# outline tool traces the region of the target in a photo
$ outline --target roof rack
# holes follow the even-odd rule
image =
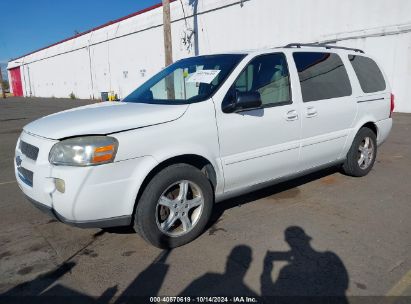
[[[319,47],[329,49],[335,49],[350,50],[355,52],[364,53],[364,51],[360,49],[344,47],[337,46],[324,44],[316,43],[305,43],[307,44],[301,43],[290,43],[285,46],[285,48],[292,48],[311,47]]]

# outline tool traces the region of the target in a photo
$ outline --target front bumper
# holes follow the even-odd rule
[[[19,140],[39,148],[37,159],[32,159],[22,152],[18,143],[16,149],[16,157],[14,162],[16,179],[21,190],[33,205],[60,221],[75,226],[87,228],[93,227],[97,228],[130,225],[138,190],[150,168],[154,167],[156,162],[149,156],[125,160],[97,166],[83,167],[55,166],[50,164],[48,160],[48,154],[51,148],[57,141],[44,138],[23,132]],[[65,181],[65,193],[58,192],[54,183],[57,178]],[[28,171],[31,175],[28,181],[24,173]]]
[[[37,208],[51,217],[61,222],[69,225],[78,227],[83,228],[103,228],[112,227],[127,226],[131,224],[131,219],[132,219],[131,215],[127,216],[121,216],[112,218],[95,220],[83,221],[78,221],[70,220],[61,215],[55,210],[41,203],[36,201],[29,197],[30,196],[25,195],[26,199],[30,202]]]

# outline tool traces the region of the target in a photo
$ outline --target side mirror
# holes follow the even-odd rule
[[[151,90],[147,90],[139,97],[143,100],[148,101],[152,101],[153,99],[153,94]]]
[[[231,113],[260,108],[262,105],[261,97],[259,92],[241,92],[236,90],[232,88],[227,94],[224,99],[222,103],[222,111],[225,113]]]
[[[244,110],[253,109],[261,107],[262,103],[260,93],[258,92],[237,92],[236,95],[233,112],[243,111]]]

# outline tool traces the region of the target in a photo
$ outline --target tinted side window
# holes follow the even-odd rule
[[[293,54],[297,69],[301,86],[302,96],[304,102],[348,96],[352,95],[352,90],[346,69],[341,59],[337,54],[331,53],[305,52],[297,52]]]
[[[372,59],[367,57],[361,56],[350,55],[349,59],[352,65],[360,83],[362,89],[364,93],[371,93],[386,90],[386,84],[383,75],[381,71],[377,65]]]
[[[238,91],[243,92],[252,92],[256,91],[260,93],[263,106],[267,106],[290,103],[290,86],[289,73],[285,55],[280,53],[272,54],[259,56],[253,59],[242,72],[235,82],[231,91],[232,92]]]

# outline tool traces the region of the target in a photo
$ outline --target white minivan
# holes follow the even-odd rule
[[[255,51],[199,56],[180,60],[159,72],[120,102],[104,102],[65,111],[44,117],[25,126],[16,146],[15,172],[18,183],[25,196],[36,206],[62,222],[81,227],[106,227],[132,225],[143,238],[155,246],[163,248],[180,246],[195,239],[204,229],[210,217],[214,203],[259,188],[329,166],[341,165],[342,171],[351,176],[364,176],[372,169],[377,153],[377,146],[385,141],[391,129],[394,101],[386,78],[376,62],[360,50],[324,45],[291,44],[284,47]]]

